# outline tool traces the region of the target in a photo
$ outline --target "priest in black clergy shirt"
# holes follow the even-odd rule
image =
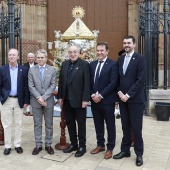
[[[61,68],[59,80],[58,99],[58,104],[62,107],[63,107],[65,113],[66,123],[70,137],[71,145],[62,152],[66,153],[69,153],[76,150],[75,157],[78,157],[83,156],[86,151],[86,108],[90,99],[90,76],[89,63],[79,58],[80,52],[79,53],[79,48],[77,46],[73,45],[68,48],[68,52],[69,56],[70,59],[63,62]],[[77,121],[78,128],[76,128],[76,123]],[[78,129],[78,133],[77,131],[76,129]]]

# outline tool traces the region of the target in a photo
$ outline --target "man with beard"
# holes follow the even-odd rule
[[[119,57],[118,61],[119,73],[119,82],[118,95],[120,99],[119,103],[121,116],[123,135],[121,146],[121,152],[113,156],[113,159],[121,159],[125,157],[130,157],[131,153],[130,154],[131,140],[131,130],[133,131],[134,139],[134,149],[137,157],[136,158],[136,165],[140,167],[143,163],[143,161],[142,157],[144,148],[143,144],[142,131],[143,113],[144,107],[144,103],[146,100],[146,96],[144,90],[145,77],[146,71],[145,60],[144,56],[138,53],[134,52],[135,46],[136,46],[134,37],[130,35],[124,37],[123,43],[123,47],[125,50],[126,54]]]

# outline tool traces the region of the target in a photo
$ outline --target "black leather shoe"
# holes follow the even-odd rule
[[[32,150],[32,155],[38,155],[39,153],[42,149],[42,147],[35,147],[33,151]]]
[[[48,154],[53,155],[54,153],[54,151],[52,147],[50,146],[46,147],[45,146],[45,150],[46,150]]]
[[[137,156],[136,161],[136,165],[139,166],[143,165],[143,160],[141,156]]]
[[[75,157],[79,157],[83,156],[86,152],[86,149],[82,147],[79,147],[76,153],[75,152]]]
[[[20,147],[15,147],[15,149],[18,154],[22,154],[23,153],[23,149]]]
[[[4,155],[9,155],[11,150],[11,148],[5,148],[4,153]]]
[[[71,145],[70,146],[62,151],[65,153],[72,153],[70,152],[75,151],[79,148],[77,146]]]
[[[128,152],[121,152],[113,156],[113,159],[121,159],[125,157],[130,157],[131,155],[130,151]]]

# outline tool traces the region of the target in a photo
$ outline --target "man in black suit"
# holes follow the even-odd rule
[[[1,119],[4,130],[5,146],[4,155],[9,155],[10,153],[12,144],[11,139],[12,138],[11,133],[12,125],[14,119],[15,122],[15,129],[14,144],[16,152],[19,154],[23,153],[23,150],[21,146],[22,124],[23,108],[26,108],[30,102],[30,94],[28,88],[28,68],[24,67],[17,62],[19,58],[18,50],[16,49],[10,49],[8,53],[8,56],[9,64],[8,64],[4,66],[0,67],[0,89],[1,115]]]
[[[65,115],[66,123],[68,130],[69,134],[71,143],[71,145],[62,152],[66,153],[69,153],[76,150],[75,157],[78,157],[83,156],[86,151],[86,106],[87,106],[90,99],[90,78],[89,63],[79,58],[79,51],[78,47],[73,45],[68,48],[69,60],[64,61],[62,64],[59,78],[58,99],[58,103],[62,108],[62,105],[65,112]],[[78,128],[78,134],[79,146],[78,148],[77,133],[76,126],[76,122],[77,120]]]
[[[98,43],[97,46],[97,60],[90,63],[91,81],[91,108],[92,110],[95,127],[97,140],[97,146],[93,151],[92,149],[91,154],[97,154],[100,152],[105,150],[104,128],[104,122],[105,120],[107,131],[108,137],[107,146],[107,150],[104,157],[106,159],[108,159],[112,157],[112,150],[114,149],[115,145],[116,134],[115,129],[115,117],[114,113],[115,107],[115,102],[118,102],[117,95],[118,71],[117,63],[114,61],[108,58],[109,49],[107,43]]]
[[[27,56],[27,61],[29,62],[24,63],[23,66],[27,67],[29,69],[38,63],[35,62],[35,55],[33,53],[29,53]],[[30,113],[30,105],[28,105],[26,109],[26,115],[29,115]]]
[[[143,144],[142,133],[142,127],[143,117],[144,103],[146,100],[146,96],[144,90],[145,77],[146,71],[145,60],[144,56],[138,53],[134,52],[135,44],[135,39],[134,37],[129,35],[130,36],[125,36],[123,42],[123,47],[125,50],[126,54],[119,57],[118,61],[119,73],[119,89],[118,94],[120,99],[119,103],[120,107],[121,118],[122,124],[123,136],[121,146],[121,152],[116,155],[113,156],[114,159],[120,159],[124,157],[130,157],[131,153],[130,154],[131,140],[131,131],[133,131],[134,139],[134,149],[137,156],[136,159],[136,165],[140,167],[143,163],[143,161],[142,157],[144,148]]]

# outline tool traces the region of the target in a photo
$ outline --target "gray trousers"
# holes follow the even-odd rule
[[[41,147],[43,143],[42,140],[42,122],[43,116],[44,114],[45,126],[45,145],[46,147],[51,146],[53,137],[53,107],[51,108],[46,108],[42,106],[41,108],[36,108],[34,107],[32,108],[34,121],[34,132],[36,145],[37,147]]]

